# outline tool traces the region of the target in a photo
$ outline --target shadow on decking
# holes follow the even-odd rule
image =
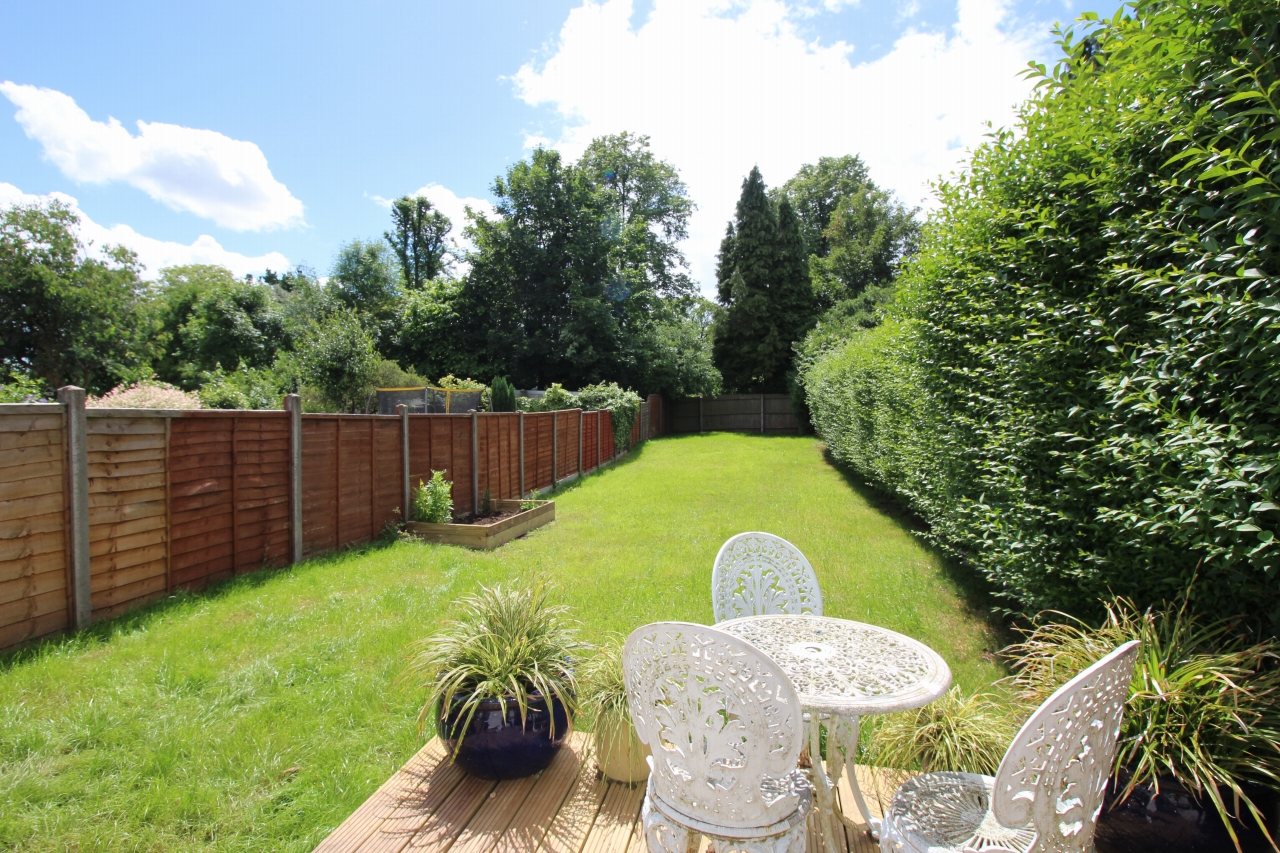
[[[603,781],[588,753],[589,736],[575,732],[548,769],[532,778],[494,782],[467,776],[448,760],[440,740],[433,739],[316,848],[317,853],[396,853],[413,850],[447,853],[647,853],[638,820],[645,788]],[[873,814],[880,815],[898,781],[883,772],[859,767],[859,777]],[[874,853],[879,847],[862,831],[847,830],[844,840],[844,853]],[[853,813],[851,793],[845,780],[839,791],[847,813]],[[819,853],[817,832],[810,826],[809,853]],[[700,853],[708,853],[705,838]]]

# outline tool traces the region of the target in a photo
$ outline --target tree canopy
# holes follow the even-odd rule
[[[420,196],[412,197],[404,196],[392,202],[393,229],[383,235],[399,262],[401,277],[405,288],[412,291],[421,290],[428,282],[437,278],[445,271],[448,248],[446,238],[453,225],[444,214],[433,209],[429,200]]]
[[[117,383],[138,376],[154,358],[153,327],[135,257],[124,248],[110,248],[103,258],[90,257],[76,234],[79,219],[73,210],[56,200],[47,206],[18,205],[0,213],[0,357],[8,369],[41,378],[51,389],[67,384],[78,384],[93,393],[104,393]]]
[[[791,368],[792,348],[814,322],[814,307],[800,223],[787,198],[775,206],[768,198],[761,173],[754,166],[744,182],[733,220],[722,243],[718,266],[718,297],[723,308],[714,328],[713,348],[715,364],[720,371],[726,388],[747,392],[784,392],[787,387],[787,375]]]

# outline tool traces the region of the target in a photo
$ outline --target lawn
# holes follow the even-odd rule
[[[290,569],[249,575],[209,592],[184,596],[0,661],[0,849],[66,851],[311,850],[422,744],[415,722],[422,691],[399,681],[409,644],[448,618],[450,602],[481,585],[542,576],[555,579],[588,639],[662,618],[711,622],[709,583],[713,558],[724,539],[743,530],[767,530],[791,540],[806,553],[818,573],[827,614],[877,623],[916,637],[940,652],[965,690],[981,689],[1003,674],[991,654],[1001,643],[995,630],[961,592],[942,560],[827,463],[813,438],[710,434],[653,440],[619,464],[557,494],[557,522],[490,554],[402,542],[313,560]]]

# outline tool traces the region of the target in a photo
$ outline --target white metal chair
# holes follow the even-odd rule
[[[822,615],[822,595],[814,570],[801,551],[788,541],[772,534],[760,532],[746,532],[734,536],[725,542],[716,556],[712,574],[712,593],[715,622],[744,616],[780,613]]]
[[[908,780],[896,793],[880,827],[881,853],[942,853],[946,851],[1014,851],[1018,853],[1058,853],[1092,851],[1095,825],[1112,765],[1120,723],[1138,651],[1138,641],[1130,641],[1109,653],[1053,693],[1023,726],[1006,753],[995,777],[955,772],[928,773]]]
[[[812,806],[812,788],[796,766],[803,739],[800,704],[791,683],[772,660],[746,641],[707,626],[678,622],[661,622],[640,627],[628,637],[622,654],[629,706],[640,740],[649,744],[651,773],[642,810],[642,825],[649,853],[694,853],[703,834],[713,842],[717,853],[804,853],[806,846],[806,818]]]

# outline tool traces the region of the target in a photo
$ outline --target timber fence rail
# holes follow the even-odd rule
[[[196,411],[86,408],[82,389],[63,388],[54,404],[0,404],[0,650],[108,617],[156,598],[262,568],[283,566],[318,554],[371,541],[388,525],[404,519],[412,487],[438,469],[452,482],[455,513],[475,513],[486,493],[492,501],[532,495],[610,463],[618,456],[609,412],[572,410],[544,413],[400,414],[391,416],[302,414],[297,396],[289,395],[283,411]],[[652,396],[631,430],[631,447],[662,431],[651,420],[662,403]]]

